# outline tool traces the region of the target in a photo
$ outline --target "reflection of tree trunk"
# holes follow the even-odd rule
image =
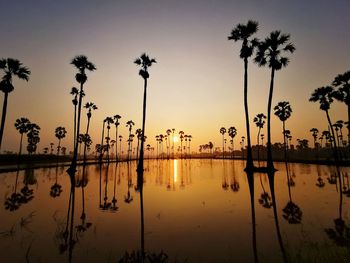
[[[277,207],[275,195],[274,180],[274,172],[269,172],[268,175],[269,182],[271,194],[273,208],[275,224],[276,228],[277,236],[279,244],[283,259],[283,262],[288,262],[286,253],[283,242],[280,230],[279,224],[277,211]]]
[[[334,149],[334,153],[335,161],[338,162],[339,158],[337,148],[336,139],[333,126],[330,118],[328,110],[326,110],[326,114],[327,118],[331,131],[333,138],[333,143],[330,144],[333,145]]]
[[[72,186],[71,189],[71,196],[72,198],[70,199],[71,203],[71,216],[70,225],[69,242],[69,262],[72,262],[72,254],[75,241],[73,239],[74,221],[74,217],[75,199],[75,186]]]
[[[290,202],[292,202],[291,192],[290,185],[290,180],[289,169],[288,164],[289,163],[285,162],[286,169],[287,181],[288,188],[289,198]]]
[[[338,166],[336,167],[339,183],[339,190],[340,188],[339,195],[340,195],[339,198],[339,218],[342,219],[342,204],[343,202],[342,181],[340,169]]]
[[[141,246],[142,258],[143,260],[145,256],[144,239],[144,215],[143,198],[143,183],[140,183],[139,187],[140,193],[140,205],[141,223]]]
[[[103,207],[102,206],[101,195],[102,197],[102,165],[100,162],[99,171],[99,208]]]
[[[82,212],[81,219],[84,220],[86,216],[85,213],[85,195],[84,191],[85,185],[85,170],[86,166],[84,161],[83,165],[82,180],[81,188],[82,186]]]
[[[100,154],[99,159],[100,163],[102,162],[104,149],[103,144],[104,146],[104,134],[105,122],[103,121],[102,137],[101,142]]]
[[[254,174],[252,173],[246,173],[248,181],[250,196],[251,211],[252,221],[252,236],[253,248],[254,258],[254,262],[259,262],[258,257],[257,249],[256,230],[256,221],[255,214],[254,195]]]

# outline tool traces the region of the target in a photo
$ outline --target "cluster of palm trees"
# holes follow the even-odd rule
[[[348,127],[348,140],[349,142],[350,130],[349,124],[350,112],[350,71],[345,72],[345,73],[337,75],[330,85],[317,88],[313,91],[309,100],[312,102],[319,102],[321,110],[325,112],[328,124],[328,129],[331,133],[327,135],[331,146],[334,150],[334,157],[337,162],[340,158],[338,148],[340,145],[344,146],[342,131],[339,136],[338,131],[343,128],[344,122],[338,120],[334,125],[331,120],[330,114],[331,104],[336,100],[343,102],[347,106],[348,114],[347,129]],[[315,129],[313,133],[316,133]]]
[[[242,44],[240,52],[240,58],[244,60],[244,102],[247,137],[247,156],[246,171],[252,171],[255,169],[253,163],[252,150],[250,136],[249,114],[248,107],[248,59],[255,54],[254,62],[258,64],[259,67],[264,66],[268,66],[271,70],[271,77],[268,100],[267,111],[267,132],[268,136],[267,141],[267,169],[273,172],[274,168],[272,159],[271,138],[271,116],[272,102],[274,87],[274,81],[275,73],[288,65],[290,59],[283,54],[286,53],[292,53],[296,50],[294,46],[290,41],[290,35],[281,33],[281,31],[274,31],[270,33],[270,35],[261,41],[252,37],[258,30],[258,22],[250,20],[245,24],[239,24],[235,26],[228,37],[228,40],[238,41],[242,41]]]
[[[37,150],[37,145],[40,141],[40,134],[39,136],[40,131],[40,127],[35,123],[31,123],[28,118],[22,117],[16,120],[14,125],[20,134],[20,143],[18,155],[19,156],[21,155],[22,151],[23,135],[26,134],[28,143],[27,148],[28,153],[31,154],[35,153]]]
[[[212,155],[212,150],[214,147],[213,143],[210,140],[207,144],[199,145],[199,151],[200,153],[204,151],[208,151],[209,154]]]
[[[237,130],[233,125],[226,130],[225,126],[220,128],[220,133],[222,136],[222,158],[225,158],[226,147],[227,139],[225,139],[225,135],[227,131],[228,135],[231,139],[230,138],[231,150],[231,158],[234,158],[234,139],[237,134]]]

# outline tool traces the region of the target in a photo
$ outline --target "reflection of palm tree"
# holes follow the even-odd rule
[[[286,162],[287,160],[287,151],[286,134],[285,123],[287,119],[291,116],[292,110],[290,105],[289,102],[283,101],[282,102],[278,102],[278,103],[274,108],[275,113],[274,113],[281,121],[283,125],[283,131],[284,149],[284,156]]]
[[[58,164],[56,165],[55,174],[55,182],[51,187],[50,192],[50,196],[54,198],[59,197],[63,190],[62,191],[62,187],[59,183],[58,185]]]
[[[20,79],[28,81],[29,79],[30,72],[28,68],[23,66],[19,60],[10,58],[5,59],[1,58],[0,61],[0,68],[4,73],[4,74],[0,83],[0,89],[4,94],[4,98],[2,114],[0,130],[0,150],[1,148],[3,135],[7,110],[8,98],[9,93],[13,91],[14,87],[12,83],[14,75]]]
[[[252,173],[246,173],[249,187],[250,197],[251,210],[252,226],[252,238],[253,246],[254,258],[254,262],[258,262],[257,246],[256,233],[256,221],[255,214],[254,195],[254,174]]]
[[[127,194],[128,195],[124,196],[124,202],[129,204],[130,203],[133,201],[133,197],[131,196],[130,189],[132,186],[132,180],[130,172],[130,163],[127,164],[127,170],[128,182],[127,186],[128,184],[128,189]]]
[[[260,161],[260,156],[259,151],[260,149],[259,145],[260,135],[261,130],[264,126],[266,117],[263,113],[259,113],[261,114],[257,114],[254,118],[253,121],[256,125],[258,128],[257,140],[258,152],[258,164]]]
[[[320,168],[317,164],[317,172],[318,176],[316,186],[317,186],[321,188],[325,186],[325,184],[321,176]]]
[[[146,103],[147,85],[147,81],[149,77],[148,68],[151,67],[153,63],[156,63],[156,60],[154,58],[150,59],[149,56],[144,53],[133,62],[141,67],[139,74],[144,80],[144,88],[143,105],[143,109],[142,128],[142,132],[143,136],[145,136],[145,132],[146,108]],[[137,170],[140,174],[143,170],[144,150],[144,139],[142,139],[141,142],[140,152],[138,165]]]
[[[78,103],[77,120],[76,139],[77,139],[80,133],[80,122],[81,116],[82,98],[84,94],[84,90],[83,89],[84,85],[87,80],[86,70],[93,71],[96,69],[95,65],[89,61],[87,57],[83,55],[79,55],[81,56],[77,56],[72,59],[71,64],[78,69],[78,72],[75,77],[77,82],[80,84],[79,99]],[[72,177],[75,175],[78,155],[78,143],[76,140],[74,147],[73,157],[72,162],[68,170],[67,169],[68,174]]]
[[[117,181],[116,179],[118,167],[118,163],[116,163],[115,170],[114,178],[113,193],[112,203],[111,210],[115,212],[116,211],[119,209],[117,206],[116,189],[116,185]]]
[[[260,66],[264,66],[267,65],[271,70],[271,78],[270,85],[268,102],[267,119],[267,129],[268,133],[267,137],[267,166],[270,171],[274,170],[272,155],[271,130],[271,111],[273,94],[274,86],[274,79],[275,71],[281,70],[282,68],[287,66],[289,62],[289,58],[283,57],[283,53],[288,52],[292,53],[296,50],[293,44],[289,42],[290,38],[290,34],[283,34],[279,31],[273,31],[266,39],[259,44],[258,51],[254,61]]]
[[[231,34],[227,39],[237,41],[242,41],[242,46],[240,52],[240,58],[244,59],[244,105],[245,111],[246,127],[248,142],[247,156],[247,160],[246,169],[249,170],[253,169],[253,162],[250,135],[249,115],[248,108],[248,58],[251,57],[258,42],[257,39],[250,40],[251,36],[257,32],[258,28],[258,22],[249,20],[247,24],[239,24],[232,30]]]
[[[272,202],[271,198],[269,194],[265,189],[264,185],[263,184],[262,178],[262,174],[260,174],[260,181],[263,192],[260,196],[259,202],[263,207],[268,209],[272,207]]]

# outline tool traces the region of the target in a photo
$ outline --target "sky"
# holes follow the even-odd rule
[[[92,101],[100,108],[92,114],[91,133],[93,144],[100,143],[103,118],[117,114],[122,116],[121,134],[126,137],[127,133],[126,122],[133,119],[137,129],[141,127],[142,112],[143,80],[138,74],[138,68],[132,61],[144,52],[158,61],[149,69],[150,75],[147,102],[146,133],[149,143],[155,147],[155,136],[172,128],[192,135],[194,151],[198,149],[198,145],[212,141],[216,147],[221,146],[220,128],[234,126],[239,130],[234,145],[238,147],[241,136],[246,136],[245,129],[243,101],[243,62],[239,57],[240,44],[226,39],[237,23],[245,23],[250,19],[259,21],[259,29],[255,37],[263,40],[272,30],[280,30],[291,35],[291,42],[295,44],[297,50],[290,56],[290,65],[275,74],[275,87],[273,105],[280,101],[289,101],[294,112],[286,124],[292,133],[294,144],[297,138],[306,138],[313,141],[309,130],[314,127],[324,131],[327,127],[325,114],[319,110],[319,104],[308,102],[310,95],[315,88],[330,84],[336,75],[350,70],[350,15],[350,4],[348,0],[327,1],[323,0],[298,1],[268,0],[251,1],[149,0],[129,1],[125,0],[33,1],[16,0],[10,1],[0,0],[0,32],[1,36],[0,57],[18,59],[32,71],[29,82],[14,80],[15,90],[10,94],[2,150],[17,151],[20,137],[14,126],[15,119],[25,116],[41,127],[40,151],[51,142],[58,144],[53,132],[57,126],[65,126],[68,133],[62,144],[71,149],[73,137],[73,108],[70,88],[77,85],[74,78],[76,71],[70,62],[75,55],[85,54],[98,70],[88,74],[88,80],[85,86],[85,102]],[[250,60],[249,67],[249,111],[251,120],[258,112],[266,113],[270,76],[269,68],[260,68]],[[345,105],[337,102],[332,105],[330,114],[334,121],[347,118]],[[272,124],[273,142],[282,142],[282,123],[273,115]],[[251,122],[252,143],[256,143],[257,127]],[[85,131],[86,115],[83,109],[82,127]],[[1,92],[0,101],[4,98]]]

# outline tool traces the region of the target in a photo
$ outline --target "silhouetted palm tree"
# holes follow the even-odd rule
[[[104,134],[105,124],[107,120],[107,118],[103,120],[103,127],[102,131],[101,146],[101,150],[99,160],[101,163],[103,158],[104,152],[104,148],[105,150],[104,143]]]
[[[120,124],[119,120],[121,117],[121,116],[117,114],[118,115],[115,115],[113,116],[116,129],[116,135],[115,139],[116,137],[115,141],[116,141],[115,145],[116,151],[115,150],[116,157],[116,161],[118,161],[118,127]]]
[[[23,117],[21,118],[16,120],[14,125],[15,127],[19,132],[21,136],[20,141],[20,145],[19,149],[18,156],[20,156],[22,152],[22,148],[23,134],[27,133],[29,127],[28,127],[30,123],[29,119]]]
[[[107,160],[109,164],[109,151],[110,145],[109,141],[110,143],[110,138],[109,134],[111,126],[110,125],[114,123],[113,119],[112,117],[108,117],[104,120],[106,120],[107,126],[107,135],[106,139],[107,149]]]
[[[85,108],[88,110],[87,115],[87,120],[88,118],[87,125],[85,136],[87,136],[89,133],[90,120],[92,116],[92,110],[96,110],[98,109],[96,105],[92,102],[87,102],[84,107]],[[83,160],[85,164],[86,161],[86,154],[87,146],[86,141],[87,143],[86,139],[84,145]]]
[[[171,136],[170,135],[172,134],[172,130],[171,129],[167,129],[166,133],[167,133],[168,138],[167,153],[168,157],[167,155],[168,160],[170,157],[170,152],[171,138],[170,140]]]
[[[283,101],[282,102],[278,102],[278,103],[274,108],[274,114],[282,121],[283,127],[284,148],[285,161],[287,158],[287,149],[286,136],[285,131],[286,131],[285,127],[285,123],[287,119],[291,116],[292,110],[290,105],[289,102]]]
[[[273,31],[267,38],[259,44],[257,54],[254,60],[260,66],[268,66],[271,70],[271,79],[269,93],[268,101],[267,118],[267,133],[268,131],[267,140],[267,166],[269,170],[274,170],[274,167],[272,157],[271,130],[271,113],[274,84],[275,71],[281,70],[282,68],[287,66],[289,62],[289,58],[283,56],[283,53],[287,52],[292,53],[296,50],[293,44],[289,42],[290,38],[290,34],[283,34],[279,31]]]
[[[131,143],[130,139],[132,134],[131,135],[132,129],[132,127],[136,124],[131,120],[126,123],[126,127],[128,127],[129,131],[128,149],[128,161],[130,158],[130,151],[132,151],[131,147]]]
[[[264,127],[266,117],[263,113],[259,113],[261,114],[257,114],[254,118],[253,121],[256,125],[258,128],[257,140],[258,150],[258,163],[260,160],[260,151],[259,151],[260,149],[259,144],[260,146],[259,142],[261,129]]]
[[[225,149],[224,144],[225,146],[225,140],[224,136],[226,132],[226,128],[225,127],[221,127],[220,130],[220,135],[221,133],[223,137],[222,142],[223,143],[222,145],[223,155],[223,159],[224,157]]]
[[[73,58],[70,64],[77,68],[78,72],[75,76],[76,80],[80,85],[79,97],[78,104],[77,126],[76,133],[76,139],[77,139],[80,133],[80,119],[81,115],[82,99],[84,92],[83,88],[85,83],[87,80],[86,70],[92,71],[96,70],[96,68],[94,64],[89,61],[87,57],[83,55],[80,55]],[[68,170],[67,171],[71,178],[74,177],[76,170],[77,161],[78,155],[78,143],[76,140],[74,147],[73,157],[72,162]],[[71,182],[75,184],[75,180]]]
[[[60,126],[55,129],[55,136],[58,140],[57,152],[57,156],[59,156],[59,154],[61,147],[61,141],[64,137],[65,138],[67,132],[65,128]]]
[[[153,63],[156,63],[156,60],[154,58],[150,59],[149,56],[144,53],[133,62],[141,67],[139,74],[144,80],[144,86],[143,107],[142,129],[143,136],[145,136],[145,130],[146,110],[146,105],[147,85],[147,80],[149,77],[148,68],[152,66]],[[138,172],[143,172],[143,168],[144,150],[144,141],[142,138],[141,143],[139,161],[137,169]]]
[[[312,136],[314,140],[314,147],[316,150],[316,141],[318,136],[318,132],[319,132],[317,128],[312,128],[313,129],[310,129],[311,134],[312,132]]]
[[[342,144],[343,140],[343,137],[342,130],[344,122],[345,121],[340,120],[336,121],[333,125],[334,129],[335,127],[336,135],[339,148],[343,143]],[[338,135],[338,131],[340,132]]]
[[[70,94],[74,96],[72,102],[74,106],[74,134],[73,139],[74,137],[73,145],[75,145],[76,141],[76,132],[77,118],[76,114],[77,116],[77,111],[78,99],[79,91],[76,87],[72,87],[71,90]]]
[[[238,24],[231,32],[230,36],[228,36],[228,40],[242,41],[242,46],[240,52],[240,56],[244,61],[244,103],[246,123],[247,137],[248,142],[247,155],[247,160],[246,169],[249,170],[253,169],[253,164],[252,151],[250,137],[249,113],[248,108],[248,58],[252,56],[255,48],[258,44],[258,39],[250,39],[252,35],[256,33],[258,29],[258,22],[249,20],[247,24]]]
[[[175,151],[174,153],[175,149],[175,145],[174,147],[175,139],[174,135],[175,131],[175,128],[172,128],[172,139],[173,137],[172,144],[172,149],[173,155],[172,153],[173,157],[174,159],[175,157]]]
[[[29,154],[36,152],[37,146],[37,145],[40,141],[40,135],[39,137],[40,128],[37,124],[33,123],[30,123],[29,125],[28,123],[27,141],[28,141],[27,150]]]
[[[181,157],[182,159],[182,145],[184,137],[184,132],[183,131],[179,131],[180,141]]]
[[[2,141],[5,124],[7,110],[8,98],[9,93],[14,90],[13,81],[14,75],[20,79],[28,81],[29,79],[30,72],[28,68],[23,66],[19,60],[10,58],[4,59],[3,57],[0,61],[0,68],[4,73],[4,74],[0,82],[0,89],[4,94],[4,98],[2,114],[0,130],[0,151],[1,149]]]
[[[234,158],[234,138],[237,134],[237,130],[234,126],[230,126],[232,127],[229,127],[228,132],[228,134],[231,139],[232,154],[232,158]]]
[[[139,127],[139,129],[136,129],[135,134],[137,138],[137,154],[136,159],[138,159],[139,155],[139,147],[140,141],[142,138],[142,131]]]
[[[333,125],[330,118],[329,113],[330,106],[331,104],[334,100],[334,91],[333,87],[329,86],[324,86],[326,87],[322,87],[315,89],[310,98],[309,101],[314,102],[319,102],[320,104],[320,109],[326,112],[327,120],[332,133],[334,150],[335,158],[336,162],[338,159],[338,155],[336,142],[334,130]]]
[[[332,84],[336,87],[338,87],[335,98],[343,102],[347,105],[348,123],[350,120],[350,71],[347,71],[346,73],[340,74],[336,77],[335,78]],[[350,142],[350,127],[349,125],[347,126],[348,130],[348,142]]]

